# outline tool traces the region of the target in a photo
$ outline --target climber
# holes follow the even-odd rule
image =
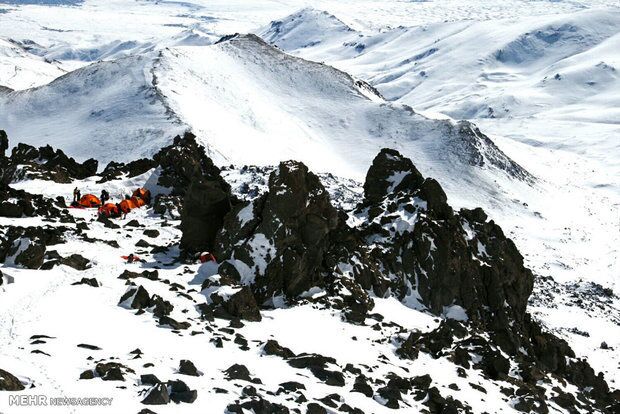
[[[73,191],[73,203],[77,203],[80,199],[81,197],[81,193],[77,186],[75,187]]]
[[[101,192],[100,199],[102,204],[105,204],[110,198],[110,196],[107,190],[103,189]]]
[[[200,263],[213,262],[217,262],[217,261],[214,255],[211,253],[207,251],[199,254],[199,258]]]

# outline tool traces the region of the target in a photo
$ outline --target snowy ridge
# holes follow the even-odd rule
[[[589,104],[616,102],[619,76],[617,72],[620,12],[611,10],[584,12],[544,19],[529,18],[507,21],[465,21],[408,28],[402,27],[379,33],[364,33],[346,30],[344,26],[330,26],[321,23],[329,18],[318,12],[304,10],[258,31],[261,37],[289,52],[311,59],[325,61],[367,80],[390,100],[399,100],[421,110],[429,109],[458,118],[538,116],[560,117],[576,116],[580,119],[612,122],[619,114],[608,110],[598,114],[582,111]],[[611,109],[619,105],[604,105]]]
[[[194,131],[217,163],[272,165],[284,159],[300,159],[319,172],[330,171],[343,176],[362,178],[365,167],[379,149],[389,144],[412,156],[423,171],[446,177],[448,187],[458,188],[465,182],[474,183],[488,182],[498,175],[523,179],[528,175],[496,148],[493,143],[465,124],[427,119],[406,107],[386,103],[367,86],[343,72],[325,65],[289,56],[251,35],[235,37],[212,46],[168,48],[160,52],[97,63],[76,71],[40,88],[12,93],[0,99],[0,120],[9,134],[24,142],[39,145],[50,142],[65,147],[69,155],[85,158],[96,148],[101,162],[128,161],[136,155],[147,156],[166,144],[166,140],[188,128]]]
[[[0,38],[0,87],[6,87],[12,89],[25,89],[44,84],[65,73],[60,62],[51,62],[32,53],[16,42]]]

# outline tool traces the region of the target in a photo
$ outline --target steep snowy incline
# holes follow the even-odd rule
[[[9,133],[24,142],[40,146],[48,143],[66,148],[71,156],[85,159],[95,155],[103,162],[122,161],[154,153],[172,136],[186,129],[168,109],[154,84],[155,80],[151,71],[157,60],[155,55],[122,58],[113,62],[101,62],[72,72],[59,78],[47,85],[33,89],[12,92],[0,97],[0,122]]]
[[[494,145],[469,124],[430,120],[402,106],[387,103],[368,86],[331,67],[292,57],[273,48],[254,36],[237,36],[208,48],[177,48],[164,52],[157,70],[158,86],[167,98],[172,109],[202,138],[210,153],[219,162],[271,164],[283,159],[299,159],[319,172],[330,171],[347,177],[362,178],[364,173],[363,167],[381,147],[393,147],[414,158],[422,170],[443,177],[452,193],[463,187],[484,198],[496,192],[497,186],[493,181],[503,179],[518,182],[529,175],[502,154]]]
[[[290,56],[268,45],[257,37],[251,35],[234,37],[213,46],[170,48],[159,53],[94,64],[69,74],[41,88],[10,93],[0,99],[0,124],[17,140],[39,146],[49,143],[61,146],[72,156],[85,159],[95,153],[101,162],[124,161],[151,154],[166,144],[171,137],[188,128],[195,132],[218,163],[255,164],[273,164],[286,159],[301,159],[318,172],[331,172],[360,179],[365,174],[365,167],[381,147],[393,147],[415,158],[423,172],[443,178],[450,192],[458,198],[454,202],[472,204],[489,199],[503,206],[507,187],[529,180],[528,174],[501,153],[495,145],[469,124],[427,119],[406,107],[387,103],[369,86],[336,69]],[[498,187],[496,181],[503,183],[503,189]]]
[[[19,44],[0,38],[0,89],[4,87],[16,90],[19,89],[25,89],[45,84],[65,73],[60,63],[56,62],[50,62],[36,55],[30,53]]]

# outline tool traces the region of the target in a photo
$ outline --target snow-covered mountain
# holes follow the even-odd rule
[[[415,27],[401,27],[378,33],[367,33],[355,31],[334,16],[314,9],[306,9],[280,20],[275,21],[259,32],[260,37],[290,53],[314,60],[325,61],[364,79],[374,86],[389,100],[397,100],[419,109],[440,112],[458,119],[535,116],[556,119],[575,119],[609,123],[618,118],[620,75],[617,70],[618,63],[620,12],[612,10],[588,11],[544,19],[534,17],[508,20],[470,21],[431,24]]]
[[[189,128],[197,135],[212,157],[221,165],[226,163],[270,165],[286,159],[302,160],[316,170],[361,179],[365,173],[364,168],[380,148],[390,146],[414,157],[423,171],[445,177],[454,189],[465,186],[481,196],[494,192],[494,181],[502,178],[520,183],[533,179],[470,124],[426,119],[405,106],[389,104],[368,85],[328,66],[292,57],[266,44],[255,35],[233,37],[212,46],[170,48],[160,52],[97,63],[75,71],[39,88],[8,93],[0,97],[0,120],[9,134],[28,144],[39,146],[48,143],[62,146],[71,155],[86,160],[95,150],[101,162],[129,161],[137,156],[150,156],[169,142],[169,138]]]
[[[0,387],[35,386],[22,394],[113,396],[115,411],[141,411],[144,397],[185,403],[156,406],[155,412],[388,412],[593,412],[615,412],[604,405],[619,398],[620,287],[620,140],[620,7],[607,0],[482,1],[318,0],[238,1],[66,0],[0,1],[0,152],[4,153],[6,129],[14,155],[0,160]],[[115,201],[142,185],[152,190],[155,204],[114,221],[97,221],[95,212],[63,208],[59,195],[68,197],[75,186],[93,194],[107,188]],[[188,254],[207,247],[222,261],[200,266]],[[0,412],[32,412],[31,406],[18,409],[0,398]],[[146,262],[127,264],[118,257],[137,252]],[[58,407],[58,412],[83,412],[76,408]]]

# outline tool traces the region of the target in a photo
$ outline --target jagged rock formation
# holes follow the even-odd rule
[[[218,255],[223,258],[229,258],[222,269],[225,274],[227,269],[231,272],[230,276],[239,282],[252,283],[253,289],[259,303],[263,303],[280,294],[292,299],[321,282],[320,272],[324,256],[329,244],[329,232],[335,228],[338,222],[338,215],[318,177],[309,171],[305,165],[295,162],[285,162],[270,176],[269,183],[270,191],[256,201],[237,206],[227,218],[225,228],[218,236]]]
[[[25,178],[34,179],[38,178],[53,181],[59,183],[70,183],[74,179],[82,179],[95,175],[97,171],[98,161],[91,158],[82,163],[78,163],[75,159],[69,157],[60,149],[54,150],[50,145],[38,148],[22,143],[20,143],[12,149],[10,157],[6,159],[3,168],[3,181],[7,184],[12,178],[23,179]],[[0,140],[5,143],[1,145],[5,147],[5,150],[0,151],[3,157],[8,144],[6,134],[2,130],[3,134]]]
[[[213,250],[216,233],[221,228],[224,217],[229,211],[234,200],[230,191],[230,187],[222,178],[219,170],[205,154],[205,148],[196,143],[194,134],[186,133],[182,138],[177,136],[174,140],[172,145],[164,148],[153,157],[162,170],[157,184],[173,189],[171,195],[183,197],[182,223],[183,237],[181,241],[181,247],[187,251],[198,252],[205,250]]]
[[[378,296],[393,295],[410,305],[444,317],[446,321],[435,331],[428,334],[412,333],[403,341],[398,352],[403,358],[416,358],[420,351],[438,356],[447,355],[461,365],[481,369],[490,378],[511,381],[519,387],[519,394],[513,396],[516,406],[523,411],[547,412],[544,393],[535,383],[551,374],[558,375],[581,389],[579,406],[606,409],[613,401],[604,378],[595,375],[586,362],[578,360],[565,342],[543,331],[525,311],[533,285],[533,276],[514,244],[481,209],[453,211],[440,185],[433,178],[424,178],[410,160],[393,150],[383,149],[375,159],[366,177],[363,200],[349,216],[333,207],[320,181],[302,163],[282,162],[269,178],[268,191],[253,201],[239,204],[227,216],[215,242],[221,262],[218,273],[232,284],[249,286],[259,304],[267,307],[303,300],[304,294],[312,289],[325,289],[328,294],[325,304],[342,310],[348,321],[362,323],[374,305],[370,293]],[[515,361],[522,371],[519,377],[510,376],[510,362],[504,355]],[[471,351],[483,356],[481,361],[473,363]]]

